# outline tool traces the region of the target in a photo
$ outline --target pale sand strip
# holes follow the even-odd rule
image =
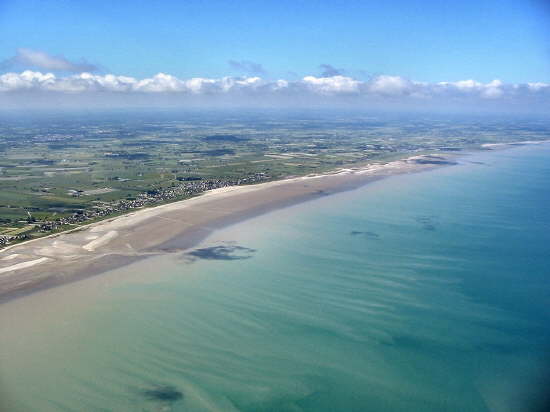
[[[110,231],[104,235],[82,246],[83,249],[90,251],[94,251],[96,248],[106,244],[111,240],[118,236],[118,232],[113,230]]]
[[[2,260],[4,261],[11,260],[15,259],[21,255],[16,253],[15,254],[9,255],[1,259]]]
[[[490,143],[482,144],[481,146],[482,148],[491,149],[503,148],[516,145],[535,145],[544,143],[548,143],[548,140],[539,140],[537,141],[518,141],[514,142],[496,143]]]
[[[15,271],[23,269],[34,266],[41,263],[51,260],[51,259],[46,257],[42,257],[34,260],[22,262],[17,264],[2,268],[0,268],[0,273],[3,273]]]

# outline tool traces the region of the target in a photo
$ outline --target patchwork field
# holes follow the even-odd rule
[[[326,115],[322,113],[292,114],[197,113],[123,113],[105,116],[99,114],[58,117],[3,117],[0,126],[0,238],[4,244],[63,230],[82,223],[111,216],[132,209],[190,197],[211,188],[235,184],[246,184],[320,172],[371,162],[392,160],[414,152],[457,152],[462,150],[480,148],[482,144],[550,139],[550,125],[542,121],[523,121],[521,127],[511,120],[499,119],[481,124],[474,119],[452,118],[396,118],[388,119],[362,115],[350,116]]]

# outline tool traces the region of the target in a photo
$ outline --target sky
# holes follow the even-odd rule
[[[4,106],[46,105],[51,102],[81,105],[109,103],[123,105],[146,100],[156,104],[256,104],[335,104],[394,105],[406,107],[417,105],[440,106],[443,101],[450,107],[476,104],[526,110],[550,103],[550,2],[542,0],[332,1],[281,0],[277,1],[125,1],[0,0],[0,102]]]

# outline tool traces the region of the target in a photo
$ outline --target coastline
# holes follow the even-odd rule
[[[361,167],[339,170],[325,174],[291,178],[253,185],[226,187],[209,191],[197,197],[141,210],[12,246],[0,251],[0,303],[48,288],[86,278],[158,254],[179,252],[192,248],[214,231],[264,213],[338,192],[354,189],[374,181],[397,174],[412,173],[455,164],[450,155],[443,155],[438,153],[413,156],[386,163],[374,163]]]
[[[545,300],[548,286],[545,282],[548,241],[546,203],[550,195],[545,185],[549,170],[550,145],[501,151],[471,151],[454,158],[459,165],[396,175],[347,191],[280,209],[215,231],[188,251],[151,256],[125,266],[8,301],[0,309],[0,321],[5,331],[2,341],[7,410],[80,409],[84,398],[86,409],[162,409],[163,404],[148,403],[141,390],[169,386],[183,393],[182,408],[200,409],[204,401],[218,410],[227,410],[225,399],[262,397],[260,402],[239,409],[282,408],[276,401],[337,387],[342,397],[336,409],[349,400],[349,387],[366,387],[383,375],[382,387],[409,381],[412,369],[402,370],[403,358],[412,365],[423,393],[441,394],[440,377],[459,364],[468,366],[443,389],[452,395],[466,384],[482,410],[485,405],[479,397],[479,363],[484,363],[483,376],[501,376],[505,364],[510,378],[538,372],[547,338],[539,333],[550,318]],[[535,346],[540,349],[528,365],[523,359]],[[471,348],[490,347],[473,361]],[[529,259],[529,285],[524,282],[525,259]],[[500,331],[519,331],[514,341]],[[468,399],[457,410],[466,410],[474,404]],[[407,409],[415,396],[409,397],[399,409]],[[243,390],[242,382],[260,382]],[[366,372],[360,376],[353,372],[359,365]],[[422,410],[426,398],[420,395],[418,407]],[[373,402],[370,395],[356,407]],[[295,379],[296,364],[303,373]],[[437,397],[444,406],[449,397]],[[317,347],[328,349],[320,357]],[[420,352],[416,343],[426,342]],[[102,376],[100,383],[89,376]],[[405,384],[404,396],[411,396]]]

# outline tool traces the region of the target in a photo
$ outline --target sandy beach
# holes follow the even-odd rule
[[[279,208],[336,192],[355,188],[374,180],[397,174],[415,172],[454,163],[438,154],[413,156],[405,159],[384,163],[373,163],[363,167],[343,169],[326,174],[292,178],[254,185],[225,187],[207,192],[197,197],[160,206],[140,210],[118,217],[91,224],[72,231],[49,236],[9,247],[0,252],[0,303],[42,289],[84,278],[155,254],[179,252],[192,247],[218,228]]]

